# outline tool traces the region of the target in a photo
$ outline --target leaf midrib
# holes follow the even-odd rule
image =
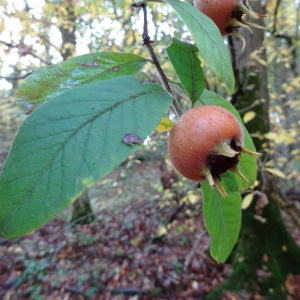
[[[34,183],[32,189],[28,191],[27,195],[24,198],[20,203],[16,204],[17,206],[15,210],[10,214],[7,217],[0,227],[0,231],[5,231],[5,226],[17,211],[25,202],[31,194],[39,180],[40,180],[45,171],[49,168],[60,151],[61,151],[71,138],[72,138],[84,127],[89,123],[92,122],[99,117],[109,111],[133,99],[135,99],[142,96],[150,94],[168,94],[164,91],[150,91],[146,92],[143,92],[136,95],[131,96],[102,111],[86,121],[81,126],[74,130],[74,133],[70,135],[62,145],[61,145],[53,156],[52,160],[50,161],[40,173],[40,174]]]
[[[229,247],[230,239],[226,224],[224,214],[222,210],[222,205],[219,194],[216,195],[216,196],[219,206],[220,213],[222,221],[224,225],[223,228],[225,228],[226,235],[227,239],[226,238],[227,244],[228,249]],[[219,193],[217,190],[216,193]]]
[[[194,54],[191,48],[191,45],[188,45],[189,50],[190,50],[192,65],[191,64],[192,70],[192,100],[191,98],[193,105],[196,101],[196,84],[195,73],[194,58],[193,56]]]

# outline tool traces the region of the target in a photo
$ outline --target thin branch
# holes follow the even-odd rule
[[[300,1],[298,7],[297,12],[296,27],[295,38],[297,42],[299,38],[299,32],[300,16]]]
[[[9,47],[11,48],[15,48],[17,47],[13,45],[13,44],[5,42],[5,41],[0,40],[0,43],[4,44]]]
[[[63,288],[68,292],[69,292],[73,294],[77,294],[82,296],[82,297],[86,299],[89,298],[88,294],[87,294],[84,292],[75,287],[65,287],[67,288]]]
[[[30,51],[31,52],[27,54],[31,55],[36,58],[39,59],[39,60],[47,65],[52,65],[52,63],[47,61],[40,57],[36,54]]]
[[[263,102],[259,100],[254,101],[250,106],[249,106],[242,109],[238,110],[239,114],[246,112],[255,107],[263,104]]]
[[[232,36],[228,36],[229,49],[230,49],[232,61],[232,65],[235,79],[236,79],[237,86],[237,90],[232,96],[231,100],[231,104],[234,105],[237,103],[239,96],[240,96],[244,94],[244,89],[243,84],[240,79],[240,74],[239,70],[237,66],[236,57],[236,53],[234,45]]]
[[[167,225],[172,223],[176,218],[178,214],[178,213],[182,211],[185,205],[185,202],[182,203],[177,205],[170,216],[165,226],[167,227]]]
[[[4,41],[0,40],[0,43],[4,44],[10,48],[16,48],[18,49],[21,56],[23,56],[28,55],[32,55],[34,57],[39,59],[39,60],[47,65],[52,65],[52,63],[47,61],[40,57],[38,55],[31,51],[31,49],[26,49],[26,53],[24,54],[23,52],[23,55],[21,54],[21,50],[22,46],[28,47],[23,44],[15,45],[11,43],[8,43]]]
[[[18,80],[26,78],[28,76],[34,72],[35,71],[30,71],[32,72],[28,72],[27,74],[19,76],[14,76],[10,77],[0,76],[0,79],[13,80]]]
[[[160,3],[165,4],[165,1],[161,0],[139,0],[135,2],[131,5],[134,7],[142,7],[142,5],[150,2]]]
[[[190,263],[190,262],[195,255],[198,250],[198,249],[200,245],[201,240],[203,237],[207,232],[208,231],[204,230],[199,233],[191,251],[187,257],[185,262],[184,265],[183,270],[186,272]]]
[[[296,225],[299,229],[300,227],[300,217],[298,212],[294,205],[284,196],[280,193],[280,194],[276,192],[272,192],[271,195],[272,199],[278,204],[280,208],[284,210],[291,218],[295,226]]]
[[[146,3],[142,3],[141,6],[143,8],[144,16],[144,28],[143,37],[144,45],[146,46],[152,60],[159,74],[162,81],[163,85],[167,92],[171,95],[173,99],[172,103],[172,107],[176,114],[180,117],[183,113],[172,92],[166,76],[163,71],[151,45],[151,41],[148,32],[147,10],[147,6]]]
[[[111,290],[111,293],[116,294],[133,295],[142,295],[147,294],[150,292],[147,290],[140,289],[125,287],[119,287],[121,288],[116,288]]]
[[[281,1],[282,0],[277,0],[277,2],[274,14],[274,22],[273,26],[272,35],[277,31],[276,29],[277,17],[278,11]]]

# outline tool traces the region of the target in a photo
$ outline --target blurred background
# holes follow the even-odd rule
[[[74,202],[72,206],[38,230],[22,237],[9,240],[0,238],[0,299],[132,299],[242,299],[300,299],[300,162],[300,0],[271,0],[267,1],[250,1],[254,11],[268,14],[268,18],[258,21],[267,30],[239,31],[246,39],[246,49],[242,53],[242,43],[234,37],[225,37],[236,78],[236,92],[229,97],[213,73],[203,64],[208,89],[217,93],[235,105],[254,140],[257,150],[265,155],[258,161],[259,171],[258,179],[252,188],[243,192],[243,223],[239,242],[226,264],[217,264],[209,255],[210,238],[203,225],[201,184],[187,180],[174,171],[166,155],[168,133],[154,132],[137,151],[110,174],[98,182]],[[74,56],[103,51],[129,52],[149,58],[142,41],[142,10],[131,8],[132,0],[50,0],[0,0],[0,171],[8,153],[15,135],[25,117],[14,105],[14,96],[22,80],[40,67],[56,64]],[[148,7],[149,35],[154,42],[153,47],[168,78],[178,80],[165,52],[173,37],[193,43],[193,38],[177,15],[166,5],[150,3]],[[141,81],[161,82],[153,64],[147,64],[137,77]],[[191,105],[181,90],[172,84],[173,92],[185,112]],[[171,111],[169,117],[177,121]]]

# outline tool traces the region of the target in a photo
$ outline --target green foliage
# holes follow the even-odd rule
[[[218,28],[211,19],[189,4],[178,0],[165,0],[176,12],[182,19],[193,36],[201,56],[207,64],[217,75],[220,83],[226,88],[228,94],[232,94],[234,90],[234,85],[235,81],[228,51]]]
[[[171,98],[165,90],[153,83],[141,84],[134,77],[126,76],[87,85],[68,91],[43,105],[29,116],[22,125],[15,140],[0,177],[0,233],[6,237],[15,237],[36,229],[68,206],[87,188],[94,184],[97,180],[111,171],[139,147],[138,145],[130,146],[122,142],[123,136],[130,132],[136,133],[140,138],[145,139],[160,121],[164,113],[171,104]]]
[[[69,59],[61,63],[41,68],[36,71],[25,79],[16,94],[16,102],[20,110],[24,113],[31,112],[44,102],[49,100],[69,90],[86,84],[90,84],[109,79],[125,75],[136,75],[146,63],[146,59],[133,54],[109,52],[104,52],[100,53],[88,54]]]
[[[5,237],[15,237],[34,230],[66,208],[88,188],[115,168],[139,147],[135,142],[132,146],[124,143],[124,136],[129,133],[133,133],[143,140],[154,130],[170,106],[172,100],[168,93],[158,85],[147,83],[142,84],[133,77],[123,75],[136,75],[147,62],[145,58],[133,54],[110,52],[103,52],[75,57],[59,64],[41,68],[26,78],[18,90],[16,100],[19,107],[23,112],[30,113],[37,108],[24,122],[17,135],[0,177],[0,234]],[[204,76],[198,54],[213,71],[230,95],[234,91],[234,78],[227,48],[219,31],[213,21],[189,4],[178,0],[165,0],[185,23],[193,37],[197,46],[174,38],[170,47],[166,50],[170,60],[181,82],[176,84],[190,99],[193,105],[215,104],[226,108],[236,116],[243,126],[245,134],[245,147],[255,152],[254,145],[237,112],[231,104],[212,92],[204,91],[205,87]],[[247,188],[253,184],[256,178],[256,159],[242,154],[239,168],[250,182],[246,184],[240,177],[231,173],[222,176],[222,182],[229,196],[224,200],[218,191],[209,187],[207,182],[203,183],[205,223],[212,238],[211,255],[219,262],[225,261],[237,240],[241,221],[241,197],[238,190]],[[62,24],[73,8],[71,4],[66,6],[56,7],[58,18]],[[129,48],[138,39],[132,29],[124,33],[127,38],[126,44]],[[102,8],[91,2],[89,8],[92,17],[102,13]],[[159,23],[159,11],[158,6],[153,5],[153,17]],[[64,54],[69,49],[75,49],[75,44],[65,43],[63,47]],[[124,3],[120,7],[114,3],[112,7],[115,12],[128,6]],[[174,261],[174,272],[182,269],[181,263]],[[76,13],[85,13],[87,8],[74,7]],[[104,34],[101,43],[111,39],[110,34]],[[48,9],[53,13],[53,4],[47,2]],[[145,55],[145,49],[139,47],[138,53]],[[65,29],[75,29],[74,24],[69,24]],[[104,16],[111,18],[110,14],[106,12]],[[128,20],[132,16],[126,11]]]
[[[205,88],[205,84],[203,78],[203,73],[200,61],[197,55],[198,49],[193,45],[189,43],[180,41],[173,37],[172,43],[166,50],[167,54],[175,70],[189,97],[193,104],[198,100]]]
[[[222,107],[226,109],[232,113],[236,117],[243,127],[245,140],[244,146],[251,151],[255,152],[256,150],[254,144],[250,135],[239,115],[239,114],[230,102],[226,101],[225,99],[214,93],[210,91],[205,90],[201,96],[196,106],[206,105],[210,104],[211,105],[217,105]],[[235,174],[234,175],[237,182],[240,190],[246,189],[253,185],[256,179],[257,173],[257,158],[246,154],[241,154],[240,162],[239,164],[239,168],[241,172],[250,182],[246,182],[241,178]]]
[[[228,197],[224,199],[220,192],[214,188],[211,188],[208,182],[206,181],[201,184],[203,192],[203,212],[205,221],[205,225],[211,237],[211,255],[216,261],[220,263],[225,261],[231,252],[238,238],[241,225],[241,205],[242,199],[235,178],[232,174],[222,176],[222,183],[228,195]]]

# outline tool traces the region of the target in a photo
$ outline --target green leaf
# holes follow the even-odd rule
[[[169,58],[178,76],[189,96],[189,97],[193,104],[198,100],[205,88],[205,83],[203,79],[203,74],[200,61],[197,55],[198,49],[193,45],[189,43],[180,41],[176,38],[172,38],[172,44],[166,50]]]
[[[220,82],[226,89],[229,94],[233,94],[235,82],[230,59],[228,51],[218,28],[212,20],[190,4],[177,0],[165,0],[175,11],[179,15],[186,25],[193,37],[201,55],[207,64],[216,74]]]
[[[172,100],[168,93],[158,85],[150,83],[141,84],[134,77],[124,76],[73,89],[42,105],[27,118],[22,125],[16,137],[0,176],[0,233],[5,237],[16,237],[34,230],[68,207],[83,191],[92,185],[100,178],[109,173],[140,146],[136,144],[130,146],[121,141],[125,134],[132,132],[138,135],[143,140],[153,131],[170,105]]]
[[[202,182],[201,184],[203,191],[203,212],[205,221],[205,225],[211,237],[211,255],[217,262],[222,263],[227,259],[237,241],[241,226],[241,207],[242,199],[238,189],[238,187],[232,173],[231,175],[222,176],[222,183],[228,195],[228,197],[224,199],[220,192],[215,188],[211,188],[207,181]]]
[[[87,54],[69,59],[61,63],[54,65],[40,68],[24,80],[16,94],[16,102],[20,110],[25,113],[31,112],[44,102],[49,100],[71,89],[87,84],[95,83],[104,80],[114,78],[125,75],[136,75],[147,62],[144,58],[136,55],[125,53],[103,52],[101,53]]]
[[[257,152],[256,151],[254,144],[251,137],[242,120],[239,114],[230,102],[227,101],[223,98],[211,91],[205,90],[201,96],[199,101],[196,104],[196,106],[207,105],[217,105],[222,107],[226,109],[232,113],[238,120],[241,124],[243,128],[244,132],[245,142],[244,146],[251,151]],[[257,158],[246,154],[241,154],[240,162],[239,165],[239,169],[244,176],[250,181],[246,182],[241,178],[235,174],[234,175],[237,182],[240,190],[246,189],[253,185],[256,179],[257,173]]]

